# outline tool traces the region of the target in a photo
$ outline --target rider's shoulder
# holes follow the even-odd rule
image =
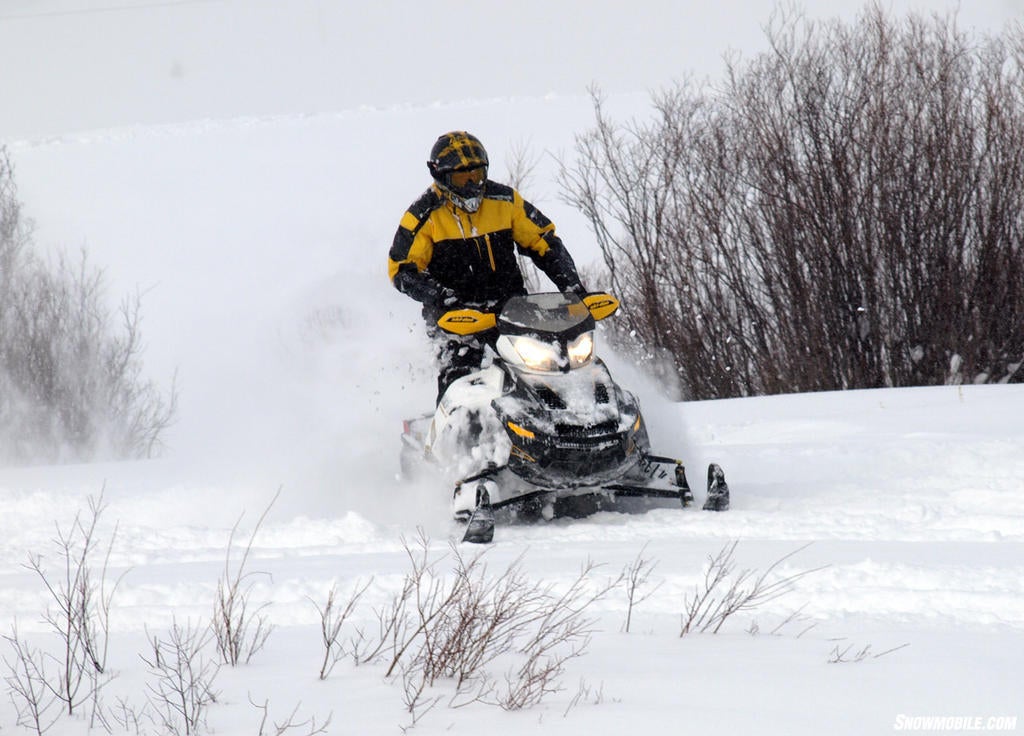
[[[513,202],[517,193],[511,186],[488,180],[485,187],[484,198],[489,199],[507,202]]]
[[[443,204],[443,196],[437,191],[435,187],[431,186],[424,191],[418,199],[413,202],[408,208],[408,212],[413,215],[419,220],[423,220]]]

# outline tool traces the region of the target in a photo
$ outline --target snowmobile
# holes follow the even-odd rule
[[[454,335],[497,334],[491,364],[450,384],[433,413],[404,422],[401,459],[404,475],[414,475],[423,464],[440,469],[454,484],[452,509],[455,519],[466,523],[463,542],[487,543],[493,540],[495,521],[503,515],[512,520],[580,516],[604,509],[620,509],[631,501],[690,506],[695,502],[681,460],[651,454],[648,433],[636,397],[616,384],[604,362],[594,355],[596,322],[614,314],[620,302],[608,293],[591,293],[581,299],[575,295],[555,292],[512,297],[496,313],[457,308],[440,316],[438,326]],[[704,510],[723,511],[729,508],[729,489],[720,466],[709,465]]]

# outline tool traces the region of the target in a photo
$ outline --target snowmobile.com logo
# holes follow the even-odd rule
[[[965,732],[980,731],[1012,731],[1017,729],[1018,716],[910,716],[901,714],[897,716],[893,727],[895,731],[925,731]]]

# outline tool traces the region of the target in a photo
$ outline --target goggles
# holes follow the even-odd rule
[[[473,169],[452,171],[449,175],[449,180],[452,187],[463,187],[470,183],[477,184],[481,184],[485,181],[487,172],[486,167],[478,167]]]

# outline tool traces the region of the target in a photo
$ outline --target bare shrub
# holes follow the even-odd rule
[[[849,644],[844,647],[838,644],[834,648],[830,654],[827,661],[832,664],[841,663],[857,663],[862,662],[868,659],[876,659],[882,657],[910,646],[908,642],[904,644],[885,650],[876,654],[872,652],[872,645],[868,644],[863,646]]]
[[[631,625],[633,612],[635,607],[649,598],[661,588],[661,582],[644,592],[640,590],[647,588],[650,576],[657,566],[657,562],[643,557],[647,545],[645,544],[632,562],[625,567],[621,576],[626,589],[627,605],[627,611],[623,629],[625,633],[629,633]]]
[[[333,584],[329,591],[325,605],[321,608],[316,602],[312,601],[320,616],[321,639],[325,650],[324,655],[318,676],[320,680],[325,680],[339,661],[350,655],[351,651],[339,640],[343,626],[353,613],[360,599],[372,583],[372,579],[361,586],[357,585],[345,600],[343,606],[339,596],[337,586]]]
[[[151,650],[148,656],[139,655],[149,669],[151,680],[147,685],[149,701],[163,730],[176,736],[196,736],[205,729],[205,718],[208,707],[216,701],[217,695],[213,687],[220,665],[205,654],[212,637],[210,626],[193,626],[190,622],[183,625],[174,620],[166,639],[146,632]]]
[[[805,634],[816,626],[817,622],[806,623],[811,619],[803,614],[806,604],[791,612],[777,624],[767,632],[769,636],[782,636],[784,630],[792,630],[792,627],[798,626],[802,627],[795,636],[795,638],[800,638]],[[758,621],[753,619],[746,633],[756,636],[762,633]]]
[[[403,578],[402,590],[394,595],[386,606],[374,610],[377,627],[376,634],[371,635],[361,632],[353,652],[355,663],[383,661],[387,662],[386,678],[394,674],[404,656],[444,607],[450,605],[459,590],[446,591],[436,571],[437,561],[430,558],[429,540],[421,528],[414,545],[403,539],[403,546],[411,568]]]
[[[739,612],[752,610],[790,593],[798,580],[823,568],[817,568],[788,575],[778,575],[776,571],[785,562],[810,545],[805,545],[775,561],[762,572],[747,567],[737,572],[734,554],[738,543],[734,541],[722,547],[717,554],[708,556],[708,562],[702,581],[695,586],[693,592],[685,596],[680,637],[693,633],[718,633],[729,618]]]
[[[568,717],[569,712],[580,705],[586,703],[597,705],[602,705],[605,701],[604,687],[603,683],[599,686],[595,688],[581,678],[576,694],[572,697],[563,714],[563,718]]]
[[[17,713],[17,725],[29,729],[40,736],[48,731],[61,716],[60,700],[53,691],[54,676],[47,672],[46,666],[47,658],[45,654],[32,646],[19,635],[16,624],[12,624],[10,635],[4,635],[12,648],[12,658],[3,657],[9,673],[5,678],[10,696]]]
[[[118,697],[113,707],[109,709],[109,719],[125,732],[137,736],[143,736],[147,733],[146,724],[152,722],[152,716],[149,710],[150,706],[147,702],[141,708],[137,708],[123,698]]]
[[[43,582],[56,606],[56,611],[48,610],[45,619],[60,637],[67,652],[80,651],[72,659],[81,659],[84,667],[103,674],[106,669],[112,599],[124,575],[111,583],[107,579],[110,554],[117,534],[117,526],[113,529],[101,562],[95,559],[96,553],[101,552],[96,534],[97,526],[105,507],[102,490],[98,498],[88,497],[88,516],[84,518],[77,514],[69,532],[65,534],[58,526],[56,542],[63,564],[63,578],[57,582],[51,583],[40,556],[31,556],[29,565]]]
[[[593,580],[596,564],[586,563],[576,578],[560,593],[555,586],[531,580],[522,568],[521,558],[492,575],[485,563],[486,550],[465,558],[457,545],[451,545],[447,555],[432,557],[428,539],[421,533],[415,544],[404,544],[410,565],[402,587],[389,604],[375,611],[379,629],[373,637],[363,636],[358,656],[363,661],[386,661],[386,677],[400,676],[405,706],[415,723],[446,697],[432,688],[443,683],[450,686],[447,706],[457,708],[476,702],[490,703],[509,710],[530,707],[561,688],[560,679],[566,662],[585,653],[594,622],[588,615],[588,608],[621,583],[621,577],[601,584]],[[447,577],[438,571],[439,562],[450,557],[455,567]],[[494,673],[497,667],[504,671],[500,680]]]
[[[258,573],[249,572],[246,568],[255,538],[271,508],[281,493],[280,488],[260,516],[243,551],[241,560],[233,567],[231,553],[240,520],[233,527],[229,537],[223,573],[218,581],[212,629],[221,662],[233,666],[250,662],[253,656],[261,650],[273,629],[262,612],[270,603],[265,603],[250,611],[253,586],[252,577]]]
[[[32,252],[31,228],[22,219],[10,162],[5,150],[0,147],[0,462],[79,461],[102,457],[150,457],[159,447],[161,435],[171,422],[177,405],[174,387],[166,398],[142,375],[141,299],[138,294],[123,301],[116,316],[108,310],[102,272],[91,267],[84,252],[76,263],[61,255],[52,266],[42,261]]]
[[[588,616],[587,611],[589,607],[619,585],[621,577],[594,588],[589,587],[589,578],[598,566],[589,561],[582,568],[578,576],[562,594],[556,594],[549,586],[544,589],[545,596],[539,609],[529,614],[531,628],[519,650],[524,656],[523,664],[506,674],[506,688],[498,694],[498,702],[505,710],[516,710],[538,705],[545,696],[562,690],[560,679],[567,661],[584,654],[589,644],[595,621]]]
[[[957,27],[955,19],[913,15],[896,22],[875,5],[852,23],[815,23],[797,16],[778,15],[766,30],[770,49],[747,62],[733,58],[718,89],[684,82],[655,96],[653,120],[616,124],[604,112],[600,93],[593,93],[597,127],[577,139],[575,163],[562,166],[563,193],[590,221],[614,287],[624,299],[624,327],[651,359],[670,356],[685,396],[699,398],[851,388],[1024,380],[1024,252],[1024,55],[1024,28],[1010,26],[999,37],[974,37]]]
[[[332,715],[328,716],[324,722],[318,725],[315,715],[303,721],[296,721],[301,703],[297,704],[283,722],[269,722],[269,700],[265,700],[262,704],[255,703],[250,699],[250,703],[262,713],[257,736],[282,736],[291,731],[299,731],[306,736],[314,736],[326,733],[332,719]]]
[[[58,568],[48,568],[41,554],[31,554],[26,566],[37,574],[48,594],[50,601],[42,618],[59,644],[56,654],[37,650],[19,637],[16,624],[7,639],[13,651],[12,659],[4,658],[11,675],[6,679],[19,709],[19,720],[41,733],[54,704],[59,704],[60,710],[70,715],[88,705],[92,707],[92,720],[103,718],[98,693],[110,678],[105,678],[110,609],[120,578],[112,583],[107,579],[109,557],[116,535],[116,527],[103,554],[97,534],[97,526],[105,507],[102,492],[98,498],[88,498],[88,516],[76,515],[68,532],[58,527],[54,542],[60,562]]]

